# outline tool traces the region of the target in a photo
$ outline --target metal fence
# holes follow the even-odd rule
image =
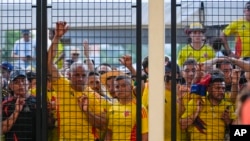
[[[226,110],[231,110],[230,119],[235,121],[235,98],[240,89],[233,89],[233,80],[237,81],[237,88],[243,87],[247,79],[243,74],[247,69],[238,62],[239,58],[248,59],[247,38],[249,33],[243,33],[249,26],[249,20],[231,25],[233,21],[245,16],[248,9],[245,1],[235,1],[231,0],[223,1],[179,1],[165,2],[164,17],[157,17],[164,19],[165,31],[165,47],[149,46],[149,15],[152,9],[149,9],[149,2],[128,0],[120,1],[93,0],[83,1],[73,0],[66,1],[50,0],[36,1],[26,0],[12,1],[2,0],[0,4],[0,16],[1,80],[1,99],[3,104],[1,106],[2,140],[35,140],[39,141],[49,140],[53,141],[60,140],[68,141],[79,140],[104,140],[109,138],[115,140],[143,140],[148,138],[148,121],[153,120],[148,118],[148,106],[149,84],[148,76],[160,75],[156,73],[148,73],[148,62],[145,58],[155,52],[148,52],[149,48],[163,49],[165,55],[164,66],[158,69],[164,69],[165,74],[159,82],[165,86],[165,107],[164,125],[165,141],[172,140],[182,141],[195,140],[223,140],[227,135],[229,126],[217,115],[222,113]],[[224,79],[219,79],[225,82],[226,94],[222,105],[209,105],[209,96],[200,98],[191,94],[201,95],[201,91],[194,91],[191,84],[197,70],[197,64],[202,63],[208,60],[224,73]],[[194,115],[191,114],[201,105],[194,104],[196,99],[202,99],[203,109]],[[236,80],[231,76],[237,75],[235,70],[237,65],[242,68],[242,75]],[[221,65],[212,58],[222,57],[226,58]],[[243,36],[234,40],[235,34]],[[208,94],[212,88],[207,85]],[[230,53],[236,60],[229,58]],[[219,68],[225,64],[228,68]],[[195,39],[196,34],[199,34],[199,38]],[[60,32],[66,32],[60,36]],[[226,37],[221,40],[223,34]],[[171,76],[177,74],[176,78]],[[220,88],[224,90],[224,85]],[[241,39],[241,43],[237,42]]]

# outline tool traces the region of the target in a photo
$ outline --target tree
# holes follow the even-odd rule
[[[10,62],[12,60],[11,53],[13,49],[15,41],[21,38],[20,35],[20,31],[8,30],[10,31],[6,31],[5,34],[4,39],[5,39],[2,49],[2,61],[8,61]]]

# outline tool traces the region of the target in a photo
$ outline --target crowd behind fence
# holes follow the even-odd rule
[[[149,128],[148,123],[150,119],[148,118],[149,106],[148,100],[149,94],[149,75],[159,75],[150,73],[147,41],[142,43],[142,72],[138,79],[136,67],[138,53],[136,43],[137,38],[148,38],[147,32],[143,32],[140,36],[136,35],[135,29],[136,19],[133,0],[124,2],[50,2],[51,7],[43,9],[49,12],[51,17],[48,17],[50,26],[47,30],[48,39],[42,41],[47,42],[48,46],[43,47],[47,52],[46,60],[37,61],[38,48],[37,50],[37,33],[32,19],[37,18],[32,14],[34,7],[31,3],[27,4],[21,3],[0,3],[2,20],[0,41],[1,51],[1,140],[8,141],[15,140],[32,141],[36,140],[38,122],[46,125],[47,136],[49,141],[73,141],[77,140],[102,141],[126,141],[139,139],[136,132],[138,128],[137,113],[140,112],[141,134],[142,141],[147,141]],[[230,140],[230,125],[250,125],[249,108],[250,86],[248,81],[250,77],[250,52],[249,48],[250,40],[250,2],[244,1],[217,1],[211,2],[181,1],[180,11],[177,15],[177,37],[172,37],[166,32],[166,38],[176,38],[177,42],[177,48],[168,47],[168,39],[166,41],[166,51],[164,66],[165,75],[161,77],[165,87],[164,112],[164,141],[171,141],[172,132],[176,132],[176,141],[215,140]],[[37,112],[42,107],[36,103],[42,94],[46,94],[46,106],[41,106],[47,109],[47,121],[38,121]],[[37,89],[43,82],[37,81],[37,69],[47,71],[46,81],[47,87],[46,93],[38,93]],[[172,113],[176,113],[176,131],[171,130],[171,117]],[[176,48],[177,64],[172,64],[170,50]],[[171,92],[173,76],[176,83],[176,93]],[[47,68],[37,68],[37,64],[46,61]],[[140,111],[136,111],[139,99],[142,103]],[[172,111],[171,103],[176,103],[176,111]],[[142,11],[142,17],[148,17],[147,12]],[[177,66],[175,74],[172,73],[173,66]],[[172,101],[171,95],[176,95],[176,101]],[[174,30],[166,25],[166,31]],[[147,31],[147,26],[143,25],[143,30]],[[139,83],[142,91],[137,91]],[[13,13],[19,12],[18,17]],[[15,24],[15,17],[19,21]],[[148,6],[143,2],[144,7]]]

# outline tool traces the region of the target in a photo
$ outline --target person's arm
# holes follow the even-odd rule
[[[107,128],[107,132],[105,137],[105,141],[112,141],[112,130],[108,129]]]
[[[52,81],[56,81],[61,75],[59,72],[59,71],[53,61],[54,57],[55,57],[58,44],[62,36],[67,32],[68,28],[68,25],[67,27],[66,22],[57,22],[56,24],[55,35],[53,39],[49,49],[48,52],[48,74],[51,75],[51,79]]]
[[[239,90],[239,85],[240,75],[241,71],[238,69],[234,69],[233,68],[231,77],[232,79],[232,84],[230,98],[231,102],[235,104],[236,100]]]
[[[95,68],[93,63],[91,59],[89,57],[89,50],[90,52],[89,44],[87,40],[84,40],[83,44],[84,50],[84,52],[83,53],[86,59],[85,58],[86,62],[87,66],[88,64],[88,70],[90,71],[94,71]]]
[[[18,53],[18,47],[20,43],[18,42],[16,42],[14,46],[13,50],[11,54],[11,57],[13,57],[13,59],[17,59],[21,60],[26,61],[26,57],[21,57]]]
[[[136,71],[132,64],[132,56],[128,55],[125,55],[123,56],[119,59],[120,63],[126,67],[127,68],[128,68],[131,73],[132,76],[136,76]]]
[[[181,115],[185,112],[185,107],[183,99],[183,95],[185,95],[182,93],[188,93],[190,92],[186,90],[188,90],[187,86],[183,85],[177,84],[177,90],[176,88],[177,96],[177,106],[178,104],[177,109],[178,112],[176,113],[178,114],[177,116],[178,118],[182,116]]]
[[[222,32],[220,37],[222,40],[222,42],[224,46],[225,50],[229,56],[237,58],[237,56],[232,52],[230,48],[227,40],[227,35],[226,37],[225,33]]]
[[[230,57],[227,58],[233,63],[233,64],[238,66],[239,67],[243,70],[246,71],[250,71],[250,63],[247,61],[245,61],[243,60]]]
[[[142,141],[148,141],[148,133],[143,133],[142,136]]]
[[[63,52],[58,56],[60,57],[56,58],[57,59],[53,62],[56,64],[60,61],[65,57],[65,53]]]
[[[20,112],[22,111],[23,107],[23,106],[25,103],[25,99],[23,98],[17,98],[15,105],[15,109],[13,113],[6,119],[3,121],[2,122],[2,133],[4,134],[6,133],[12,128],[16,121],[18,117]]]
[[[103,112],[99,115],[94,114],[93,112],[89,111],[89,105],[88,107],[89,102],[88,97],[85,95],[84,95],[78,99],[78,103],[80,108],[88,118],[88,121],[95,127],[101,129],[105,129],[107,124],[106,115],[107,117],[106,112]]]
[[[180,119],[180,121],[181,129],[183,130],[187,129],[190,125],[192,125],[194,121],[197,117],[198,116],[200,111],[201,111],[202,106],[201,103],[201,99],[199,99],[196,101],[197,105],[196,111],[195,111],[189,115],[188,116],[186,112],[190,112],[188,111],[186,111],[182,116]],[[188,106],[190,106],[194,107],[196,105],[193,105],[193,103]]]

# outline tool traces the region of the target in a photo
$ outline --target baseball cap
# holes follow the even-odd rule
[[[11,70],[10,77],[10,81],[12,81],[19,77],[26,77],[26,75],[25,71],[19,70],[13,70],[12,72]]]
[[[127,76],[126,75],[124,72],[120,71],[112,70],[114,71],[109,71],[101,75],[101,83],[105,85],[106,85],[106,82],[108,78],[115,77],[122,75],[123,75]]]
[[[214,73],[211,75],[211,79],[210,83],[218,82],[222,82],[226,80],[224,80],[224,75],[219,73]]]
[[[14,67],[13,66],[13,65],[7,62],[2,62],[1,67],[4,69],[9,71],[10,73],[12,71]]]
[[[30,34],[30,31],[28,29],[25,29],[21,30],[22,34]]]
[[[192,23],[184,30],[186,34],[189,34],[193,31],[200,31],[204,33],[205,33],[206,30],[205,29],[203,25],[199,22],[195,22],[193,23]]]

